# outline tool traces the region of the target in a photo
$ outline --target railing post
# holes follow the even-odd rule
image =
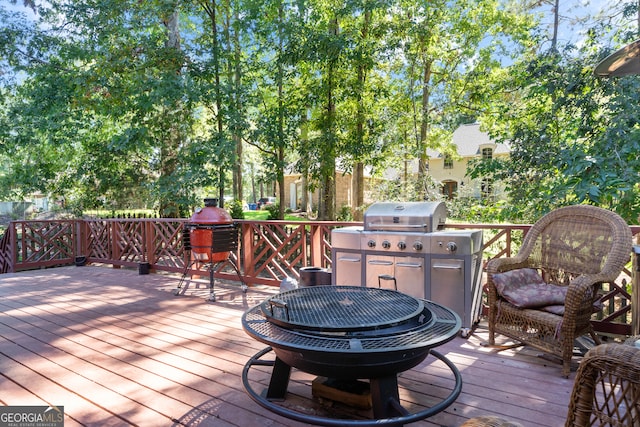
[[[640,246],[634,245],[632,249],[632,288],[631,293],[632,299],[631,303],[632,307],[632,335],[640,335],[640,264],[639,260],[640,252]]]
[[[111,225],[111,242],[112,247],[111,260],[115,261],[120,259],[121,249],[119,244],[120,236],[119,238],[120,232],[120,225],[117,220],[108,221]],[[120,268],[120,265],[117,265],[114,261],[113,268]]]
[[[143,252],[143,258],[142,262],[146,262],[152,265],[156,263],[155,254],[155,245],[156,239],[154,223],[150,221],[144,221],[144,227],[145,239],[144,237],[145,246]]]
[[[89,255],[86,252],[87,245],[86,238],[85,225],[86,225],[84,220],[75,220],[74,223],[75,236],[74,243],[75,241],[74,256],[76,257]]]
[[[322,227],[318,224],[311,224],[311,239],[310,243],[311,249],[311,266],[324,267],[322,263],[322,247],[323,249],[322,240]]]
[[[11,259],[9,268],[9,272],[16,272],[17,263],[18,259],[18,249],[17,236],[18,234],[16,228],[16,222],[11,222],[9,226],[12,229],[10,233],[10,241]]]
[[[241,237],[242,259],[242,266],[237,266],[244,271],[244,275],[252,278],[255,274],[255,266],[253,260],[253,235],[252,228],[251,224],[243,222],[241,225]]]

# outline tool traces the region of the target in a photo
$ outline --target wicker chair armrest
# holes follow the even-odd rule
[[[615,420],[621,425],[625,423],[636,425],[638,419],[632,420],[618,403],[623,401],[632,402],[636,401],[638,389],[640,385],[640,348],[624,344],[611,343],[596,346],[589,350],[583,359],[578,370],[571,397],[565,426],[580,426],[595,425],[592,421],[594,417],[604,425],[617,424]],[[593,390],[603,388],[598,386],[597,381],[605,381],[615,385],[617,389],[605,394],[595,394]],[[625,416],[624,423],[621,416]]]
[[[596,286],[603,281],[604,276],[600,274],[594,274],[592,275],[582,275],[577,277],[568,285],[567,294],[565,300],[565,309],[563,317],[564,319],[561,325],[561,335],[568,334],[572,334],[577,325],[583,325],[589,322],[593,312],[593,306],[596,290]]]
[[[518,256],[514,257],[496,258],[490,260],[487,264],[487,274],[490,276],[494,274],[500,273],[516,269],[522,268],[526,268],[528,265],[528,261],[525,257]]]
[[[582,307],[586,307],[591,309],[596,290],[595,287],[607,279],[603,274],[592,274],[590,275],[581,275],[573,279],[568,286],[566,299],[565,300],[565,313],[569,313],[575,309]]]

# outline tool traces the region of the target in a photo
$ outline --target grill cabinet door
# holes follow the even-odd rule
[[[343,286],[362,286],[362,275],[361,271],[362,267],[362,256],[360,253],[340,251],[334,251],[334,267],[333,275],[334,285]]]
[[[421,257],[395,257],[395,274],[399,291],[417,298],[425,298],[425,259]]]
[[[406,294],[419,298],[425,298],[425,265],[424,258],[418,257],[399,257],[380,255],[366,255],[366,287],[379,287],[387,289],[395,289]]]

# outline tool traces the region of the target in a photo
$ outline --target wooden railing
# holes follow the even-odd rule
[[[125,267],[138,268],[141,274],[150,271],[165,271],[188,275],[203,275],[207,267],[191,261],[182,244],[183,219],[96,219],[89,220],[12,221],[0,240],[0,273],[56,266],[90,263],[110,265],[117,268]],[[302,222],[274,221],[252,221],[238,220],[241,235],[239,249],[230,256],[230,261],[217,264],[215,274],[218,278],[238,281],[238,277],[230,262],[239,267],[244,283],[278,286],[285,277],[299,278],[299,268],[310,266],[331,268],[331,247],[330,236],[332,228],[362,223],[306,221]],[[602,300],[605,305],[604,314],[593,321],[599,332],[620,335],[639,333],[638,314],[633,314],[640,302],[636,275],[632,270],[631,261],[615,283],[603,285]],[[476,224],[447,224],[447,228],[484,230],[484,252],[485,262],[492,258],[511,256],[516,253],[522,240],[530,225]],[[630,226],[637,242],[640,226]],[[637,256],[633,261],[637,267]]]

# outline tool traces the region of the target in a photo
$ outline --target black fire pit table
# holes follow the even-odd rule
[[[453,339],[461,328],[461,320],[455,312],[441,305],[392,290],[352,286],[316,286],[300,288],[277,294],[245,312],[241,322],[246,333],[269,346],[252,357],[244,367],[242,378],[244,387],[253,400],[268,409],[286,417],[304,422],[328,426],[360,426],[401,425],[423,419],[443,410],[455,401],[461,390],[462,381],[459,371],[447,358],[432,349]],[[308,415],[290,410],[273,402],[284,400],[292,367],[311,374],[342,380],[369,379],[374,420],[354,420],[334,419]],[[420,364],[430,353],[444,362],[455,376],[455,385],[450,395],[437,405],[418,413],[410,413],[400,406],[397,374]],[[274,366],[266,393],[256,393],[249,383],[248,374],[253,365]],[[270,350],[276,354],[275,360],[261,360]]]

